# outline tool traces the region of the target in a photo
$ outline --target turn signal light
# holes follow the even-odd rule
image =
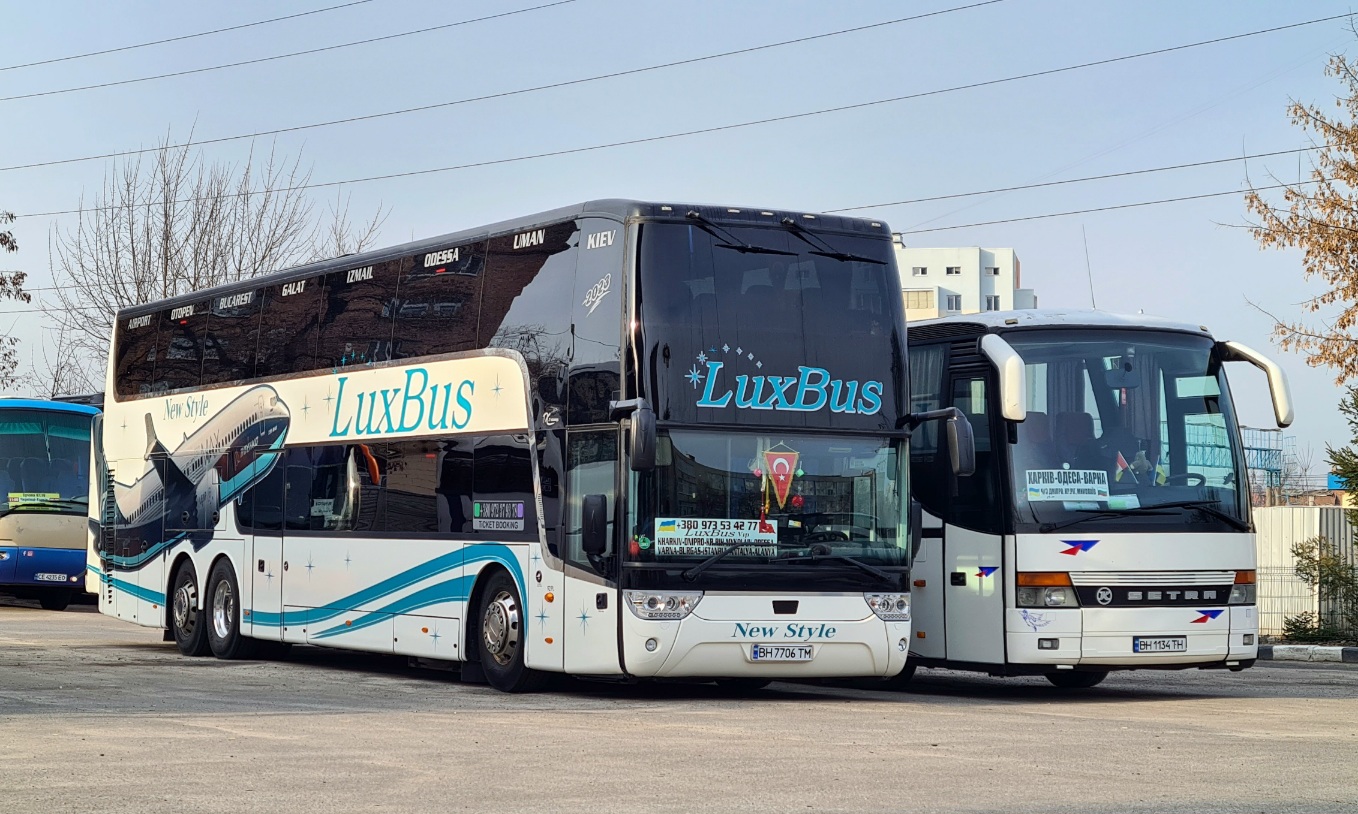
[[[1068,572],[1019,572],[1016,576],[1016,582],[1017,586],[1035,587],[1058,586],[1073,586]]]
[[[1247,584],[1252,585],[1256,583],[1256,571],[1252,570],[1239,570],[1235,572],[1234,584]]]

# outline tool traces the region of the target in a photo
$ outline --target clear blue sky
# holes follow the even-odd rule
[[[1328,54],[1350,50],[1355,38],[1343,20],[1138,60],[785,122],[579,154],[342,187],[356,214],[391,207],[380,243],[395,243],[592,198],[620,196],[826,210],[1288,149],[1307,144],[1283,113],[1290,98],[1327,103],[1340,87],[1321,73]],[[1345,2],[1006,0],[996,4],[819,40],[637,75],[276,137],[281,152],[302,152],[319,182],[523,156],[811,111],[1028,73],[1346,13]],[[212,138],[449,101],[714,54],[965,5],[955,2],[693,0],[683,3],[578,0],[556,7],[389,41],[177,78],[0,102],[0,167],[151,146],[166,133]],[[1273,352],[1290,373],[1299,405],[1295,434],[1321,461],[1324,444],[1348,441],[1330,376],[1270,347],[1268,319],[1246,305],[1249,298],[1291,318],[1318,286],[1303,281],[1296,253],[1259,250],[1240,225],[1246,217],[1240,195],[1119,211],[927,232],[914,231],[1242,188],[1246,167],[1239,163],[959,200],[867,209],[917,245],[1014,247],[1043,306],[1088,306],[1082,227],[1087,235],[1096,302],[1103,309],[1154,314],[1206,325],[1216,333]],[[385,35],[538,5],[550,0],[451,2],[372,0],[352,8],[181,42],[0,73],[0,96],[14,96],[216,65]],[[0,31],[0,67],[158,39],[335,5],[339,0],[201,4],[140,0],[106,3],[48,0],[5,15]],[[0,207],[20,214],[70,209],[96,194],[109,163],[97,161],[0,173]],[[48,230],[73,226],[71,217],[41,217],[14,223],[21,253],[0,258],[0,267],[26,269],[32,289],[49,286]],[[1243,368],[1232,378],[1248,424],[1272,426],[1262,378]],[[4,313],[0,327],[24,335],[31,349],[44,338],[39,318]],[[1250,162],[1250,178],[1297,177],[1296,157]],[[240,161],[248,140],[207,147],[213,160]]]

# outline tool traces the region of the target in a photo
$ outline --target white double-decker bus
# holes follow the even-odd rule
[[[889,230],[880,222],[799,213],[617,201],[597,202],[298,268],[121,312],[112,342],[88,568],[103,614],[170,631],[184,654],[239,658],[259,649],[311,644],[462,662],[462,677],[509,691],[531,689],[550,671],[610,679],[699,678],[756,686],[776,678],[895,675],[903,668],[910,639],[908,436],[919,421],[942,419],[960,471],[969,465],[968,427],[954,411],[919,417],[908,412],[904,322]]]
[[[959,408],[974,425],[976,472],[971,478],[952,478],[930,427],[924,426],[911,445],[913,487],[925,513],[922,545],[913,574],[914,628],[905,681],[916,666],[975,670],[997,675],[1043,675],[1059,687],[1091,687],[1115,669],[1248,668],[1257,659],[1256,559],[1247,470],[1225,370],[1227,362],[1249,362],[1266,372],[1278,426],[1289,426],[1293,414],[1284,374],[1274,363],[1236,342],[1215,341],[1206,328],[1139,316],[1036,310],[956,316],[910,324],[911,395],[915,409]]]

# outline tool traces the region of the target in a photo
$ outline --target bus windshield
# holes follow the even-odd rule
[[[1051,531],[1084,523],[1101,531],[1153,530],[1192,523],[1191,531],[1239,531],[1248,529],[1248,485],[1233,407],[1223,370],[1208,337],[1162,332],[1064,329],[1009,332],[1005,338],[1024,360],[1027,376],[1027,419],[1019,425],[1017,444],[1011,446],[1012,479],[1019,530]]]
[[[725,554],[717,568],[777,567],[827,561],[845,565],[845,556],[879,568],[909,564],[908,536],[903,511],[907,463],[896,441],[859,437],[718,432],[671,429],[660,434],[656,468],[639,476],[628,556],[631,563],[692,566],[718,554]]]
[[[0,409],[0,513],[31,511],[84,514],[87,510],[91,417],[86,414],[15,408]]]

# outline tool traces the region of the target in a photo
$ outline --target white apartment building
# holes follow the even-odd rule
[[[1033,289],[1021,288],[1020,262],[1013,249],[961,248],[918,248],[901,245],[898,236],[895,248],[896,258],[902,281],[907,320],[990,311],[1037,308],[1037,297]]]

